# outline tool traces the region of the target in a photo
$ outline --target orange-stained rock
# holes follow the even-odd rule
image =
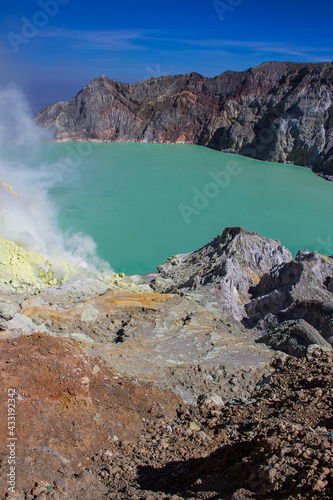
[[[119,440],[130,441],[138,437],[144,428],[143,419],[165,418],[170,419],[179,400],[173,393],[157,389],[153,385],[124,380],[114,373],[100,359],[87,356],[75,340],[60,339],[44,334],[34,334],[30,336],[0,341],[0,458],[3,462],[0,474],[0,482],[2,489],[6,482],[8,449],[6,445],[9,434],[7,427],[7,409],[8,389],[15,388],[18,395],[16,402],[16,425],[15,429],[17,461],[17,488],[32,484],[42,475],[45,480],[52,481],[59,476],[59,470],[82,470],[88,466],[90,458],[101,449],[112,446],[115,434]]]
[[[25,303],[21,304],[24,310],[24,314],[32,319],[36,319],[45,320],[49,319],[70,325],[76,321],[81,321],[85,305],[90,304],[98,311],[102,313],[108,313],[115,310],[125,311],[129,310],[142,309],[157,311],[160,306],[173,299],[172,295],[149,293],[145,293],[139,294],[121,290],[113,290],[98,297],[87,301],[83,304],[74,304],[68,303],[64,306],[49,306],[48,304],[40,306],[31,306],[25,307]]]

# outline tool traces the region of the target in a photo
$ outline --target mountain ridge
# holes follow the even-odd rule
[[[35,120],[38,126],[53,130],[57,140],[89,140],[119,142],[177,143],[202,145],[217,150],[237,153],[261,160],[295,164],[309,167],[329,178],[333,173],[333,62],[311,63],[274,62],[273,60],[241,72],[227,71],[213,78],[207,78],[197,73],[153,78],[132,84],[127,84],[111,80],[105,75],[94,79],[73,98],[66,102],[62,101],[49,106],[35,114]]]

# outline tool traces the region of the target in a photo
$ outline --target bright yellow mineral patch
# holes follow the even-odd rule
[[[0,238],[0,287],[10,287],[18,291],[31,290],[31,288],[39,289],[46,285],[51,285],[58,284],[52,269],[52,264],[46,259],[39,255],[25,249],[17,243]]]
[[[18,198],[22,198],[20,194],[16,193],[10,185],[0,180],[0,187],[4,188],[7,191],[14,196]]]

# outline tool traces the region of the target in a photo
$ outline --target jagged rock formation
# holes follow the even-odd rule
[[[150,285],[154,290],[161,292],[177,291],[203,304],[215,313],[222,312],[225,322],[229,312],[233,320],[240,321],[249,329],[255,328],[264,335],[262,341],[268,345],[294,355],[304,355],[309,344],[315,343],[329,349],[333,334],[333,260],[316,252],[299,251],[294,260],[289,251],[278,242],[247,231],[242,228],[226,228],[221,236],[216,238],[199,250],[191,253],[170,257],[165,264],[158,266],[158,275],[149,275]]]
[[[256,287],[252,288],[252,298],[245,307],[248,317],[247,324],[251,326],[259,326],[263,330],[272,325],[282,323],[288,320],[303,319],[319,331],[328,340],[333,334],[333,297],[332,293],[333,265],[333,260],[320,255],[316,252],[300,251],[293,261],[276,267],[264,276]]]
[[[158,267],[159,273],[150,284],[153,289],[160,292],[189,291],[200,297],[200,301],[207,301],[217,303],[217,308],[223,310],[224,314],[230,314],[231,318],[239,320],[243,319],[246,314],[244,308],[250,297],[249,292],[250,288],[259,282],[261,278],[273,268],[283,263],[289,263],[292,259],[292,254],[277,241],[262,237],[257,234],[246,231],[241,227],[226,228],[222,234],[197,251],[187,254],[170,257],[166,263]]]
[[[36,124],[53,130],[59,140],[90,140],[160,142],[198,144],[221,150],[226,150],[266,161],[287,162],[308,166],[328,175],[333,174],[333,122],[332,118],[333,86],[333,63],[321,63],[317,64],[270,62],[243,72],[228,71],[212,79],[206,78],[196,73],[156,78],[134,84],[125,84],[108,79],[105,75],[92,81],[74,98],[67,102],[58,102],[37,113]]]

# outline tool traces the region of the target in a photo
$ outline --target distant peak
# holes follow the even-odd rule
[[[94,79],[93,81],[109,81],[110,79],[104,74]]]

